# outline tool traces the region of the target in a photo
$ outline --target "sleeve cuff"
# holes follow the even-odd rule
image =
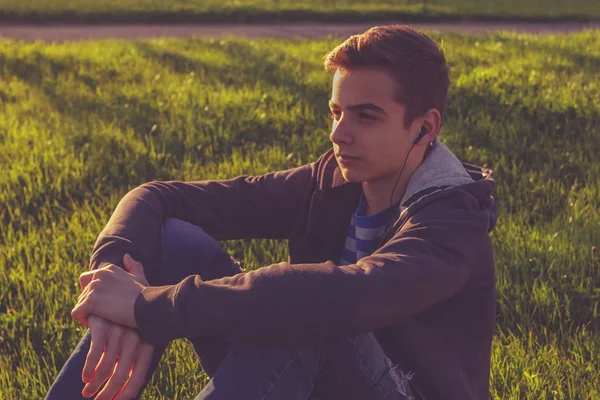
[[[149,286],[142,290],[136,299],[134,306],[134,314],[140,337],[145,341],[151,344],[156,345],[167,343],[172,340],[180,337],[175,316],[174,298],[180,285],[168,285],[166,286]]]

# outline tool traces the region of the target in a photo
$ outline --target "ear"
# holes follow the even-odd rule
[[[435,139],[439,132],[441,127],[441,120],[442,120],[440,112],[435,108],[430,108],[422,117],[422,126],[426,127],[427,133],[424,137],[419,143],[427,144],[431,143]]]

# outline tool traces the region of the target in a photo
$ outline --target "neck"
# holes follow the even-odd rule
[[[366,216],[377,214],[390,206],[390,195],[398,178],[399,170],[394,173],[368,182],[362,182],[362,187],[366,202]],[[416,153],[410,155],[400,179],[395,188],[391,203],[394,204],[403,198],[409,181],[414,172],[423,160],[424,152]]]

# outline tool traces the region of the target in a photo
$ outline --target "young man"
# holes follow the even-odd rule
[[[334,75],[329,109],[333,119],[331,135],[332,147],[314,163],[257,177],[242,176],[225,181],[151,182],[135,188],[123,198],[93,248],[89,272],[81,274],[82,293],[71,315],[90,328],[93,341],[83,374],[89,396],[108,380],[99,398],[125,398],[136,394],[142,383],[152,352],[159,353],[170,340],[184,337],[192,340],[211,381],[199,398],[284,399],[328,398],[335,399],[487,399],[496,298],[494,264],[489,233],[495,225],[494,179],[491,170],[461,163],[438,138],[450,79],[443,52],[429,37],[406,26],[381,26],[347,39],[327,56],[324,67]],[[173,218],[180,220],[180,236],[209,234],[212,239],[268,238],[289,239],[289,260],[246,273],[236,270],[211,275],[210,265],[232,265],[223,252],[200,253],[196,273],[190,265],[176,281],[158,278],[187,261],[157,261],[156,246],[166,248],[164,238],[172,230]],[[129,345],[114,345],[127,336]],[[133,365],[130,383],[125,382]],[[104,362],[97,363],[104,351]]]

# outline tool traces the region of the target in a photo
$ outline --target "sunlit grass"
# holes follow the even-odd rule
[[[78,294],[77,275],[86,270],[92,245],[122,196],[137,185],[153,180],[188,180],[224,178],[289,168],[312,161],[329,148],[327,106],[330,79],[321,68],[322,57],[337,41],[156,40],[131,42],[107,41],[58,45],[0,40],[0,48],[0,236],[0,399],[42,398],[83,332],[69,314]],[[498,283],[498,321],[493,349],[491,389],[494,399],[597,399],[600,395],[600,326],[588,324],[600,315],[600,157],[600,33],[584,33],[538,37],[505,33],[486,36],[432,35],[443,44],[453,71],[445,122],[440,138],[464,161],[493,168],[498,178],[499,221],[493,235]],[[205,384],[205,377],[188,347],[181,341],[172,344],[143,399],[193,398]],[[250,270],[287,258],[286,243],[266,240],[224,242],[225,247]]]

